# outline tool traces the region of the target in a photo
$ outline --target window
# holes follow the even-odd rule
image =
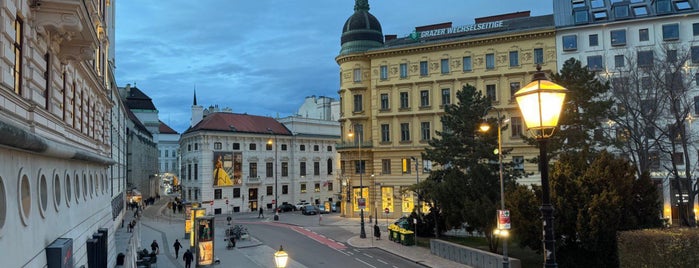
[[[300,145],[299,146],[300,151],[305,151],[305,145],[302,144]]]
[[[691,49],[691,59],[692,63],[699,63],[699,46],[692,46]]]
[[[600,8],[605,6],[604,0],[591,0],[591,7],[594,8]]]
[[[604,67],[603,62],[601,54],[600,56],[588,56],[587,59],[587,66],[589,70],[594,71],[599,71],[603,70]]]
[[[648,16],[648,10],[646,6],[636,6],[634,7],[633,8],[633,12],[636,17]]]
[[[402,109],[409,108],[408,92],[400,92],[400,108]]]
[[[272,145],[272,140],[270,139],[266,145],[266,149],[267,151],[271,151],[272,149],[273,143]]]
[[[489,53],[485,55],[486,65],[486,69],[494,69],[495,67],[495,60],[494,55],[493,53]]]
[[[626,30],[622,29],[620,30],[614,30],[610,32],[611,41],[611,45],[614,46],[622,46],[626,44]]]
[[[388,94],[384,94],[386,93],[380,95],[380,102],[381,110],[389,110],[389,103]]]
[[[656,0],[656,12],[660,14],[670,13],[672,11],[671,6],[670,0]]]
[[[577,36],[575,35],[567,35],[562,37],[563,49],[565,51],[573,51],[577,50]]]
[[[465,57],[463,57],[463,71],[467,72],[468,71],[472,71],[472,64],[471,57],[469,56]]]
[[[584,24],[589,22],[589,19],[587,10],[583,10],[585,9],[581,10],[575,10],[573,14],[574,16],[575,25],[576,24]]]
[[[273,186],[266,186],[266,195],[269,196],[273,195]]]
[[[288,194],[289,190],[288,189],[288,185],[282,185],[282,194],[284,195]]]
[[[514,100],[514,95],[520,88],[521,87],[520,82],[511,82],[510,85],[510,100]]]
[[[420,75],[423,76],[427,76],[429,74],[428,69],[428,62],[426,61],[421,61],[420,64]]]
[[[596,12],[592,12],[592,17],[597,21],[602,20],[606,20],[607,18],[607,11],[594,11]]]
[[[328,159],[326,163],[327,176],[328,175],[332,175],[333,173],[333,161],[332,159]]]
[[[382,159],[382,174],[391,174],[391,163],[390,159]]]
[[[421,91],[420,92],[420,106],[422,107],[426,107],[430,106],[429,99],[429,91],[427,90],[423,90]]]
[[[699,114],[699,96],[695,96],[694,99],[694,114]]]
[[[423,141],[427,141],[431,139],[430,122],[421,122],[421,140]]]
[[[543,48],[535,48],[534,51],[534,64],[543,64],[544,62],[543,52]]]
[[[599,39],[597,34],[592,34],[588,36],[589,42],[589,47],[598,46],[599,42]]]
[[[305,176],[306,174],[306,162],[300,162],[300,176]]]
[[[679,38],[679,24],[675,23],[676,24],[672,24],[662,25],[662,29],[663,39],[665,41],[669,41],[678,40]]]
[[[359,128],[358,132],[362,134],[363,134],[363,129],[362,125],[358,125],[358,130]],[[314,145],[313,147],[313,151],[314,151],[318,152],[319,150],[319,145]]]
[[[407,63],[402,63],[399,65],[400,71],[400,78],[407,78],[408,76],[408,70]]]
[[[380,79],[383,80],[387,80],[388,78],[388,70],[386,65],[381,65],[380,68]]]
[[[637,51],[637,59],[639,67],[649,67],[653,65],[653,51]]]
[[[440,62],[441,69],[441,73],[444,74],[448,74],[450,72],[449,65],[449,60],[447,59],[441,59],[441,64]]]
[[[486,85],[486,97],[487,97],[492,101],[497,101],[496,90],[496,85],[492,84],[488,84],[490,85]]]
[[[355,160],[354,162],[355,166],[355,174],[364,174],[366,169],[365,168],[365,164],[366,164],[365,160],[361,160],[359,161]]]
[[[442,89],[442,96],[441,105],[449,105],[450,103],[450,89]]]
[[[520,117],[512,117],[510,118],[511,124],[511,129],[512,137],[522,137],[522,121]]]
[[[266,165],[266,177],[269,178],[273,177],[274,169],[274,163],[270,162],[267,162]]]
[[[692,24],[693,36],[699,36],[699,23],[694,23]]]
[[[680,11],[687,10],[692,8],[691,4],[686,0],[682,0],[680,1],[675,1],[674,3],[677,10]]]
[[[320,174],[320,162],[316,162],[318,161],[314,162],[314,174],[315,176],[319,176]]]
[[[361,69],[357,68],[353,70],[353,81],[356,82],[361,82]]]
[[[629,7],[628,5],[617,5],[613,7],[613,9],[615,18],[619,19],[622,18],[630,18]]]
[[[649,41],[649,30],[646,28],[642,29],[639,29],[639,41],[643,42],[644,41]]]
[[[357,94],[353,96],[354,98],[354,105],[353,112],[361,112],[363,111],[362,102],[362,96],[361,94]]]
[[[13,24],[15,32],[13,45],[14,53],[14,63],[13,67],[14,91],[17,94],[22,95],[21,87],[22,89],[22,64],[23,30],[23,21],[17,16]],[[75,109],[73,112],[75,113]]]
[[[615,63],[615,67],[617,68],[621,68],[625,66],[625,60],[624,55],[615,55],[614,57]]]
[[[410,141],[410,136],[409,123],[402,123],[400,124],[401,132],[401,141]]]
[[[249,146],[249,150],[256,150],[256,144],[254,143],[250,143]]]
[[[330,145],[326,147],[326,151],[331,152],[333,151],[333,149],[331,145]]]
[[[331,182],[326,182],[327,188],[328,191],[331,192],[333,191],[333,183]]]
[[[524,170],[524,157],[522,156],[514,156],[513,155],[512,160],[514,166],[512,167],[516,170],[520,170],[520,171]]]
[[[240,188],[234,188],[233,191],[233,198],[239,198],[241,197],[241,193]]]
[[[584,0],[573,0],[572,3],[572,7],[575,8],[582,8],[586,7],[585,2]]]
[[[514,67],[519,66],[518,51],[510,51],[509,53],[510,67]]]
[[[287,144],[281,144],[281,149],[282,151],[286,151],[287,149]]]
[[[287,177],[288,175],[288,162],[281,162],[281,176],[283,177]]]
[[[257,172],[257,163],[255,162],[251,162],[253,163],[249,163],[249,177],[256,178],[258,177]]]
[[[233,149],[236,150],[240,150],[240,144],[238,143],[233,143]]]
[[[402,168],[402,173],[406,174],[410,174],[411,172],[411,158],[403,158],[402,161],[402,165],[401,170]]]
[[[302,193],[306,193],[307,191],[306,187],[306,183],[301,183],[300,186],[300,192]]]
[[[381,141],[384,142],[390,142],[390,125],[388,124],[381,124]]]
[[[214,199],[222,199],[222,189],[214,189]]]
[[[194,168],[194,180],[198,180],[198,164],[195,163],[193,166]]]
[[[320,183],[314,183],[314,192],[320,192]]]

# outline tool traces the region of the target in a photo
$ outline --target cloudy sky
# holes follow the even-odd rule
[[[162,120],[180,133],[188,128],[193,91],[196,87],[198,104],[206,107],[213,105],[232,108],[234,112],[268,116],[287,116],[294,114],[307,95],[336,97],[339,86],[339,68],[334,59],[340,51],[340,37],[343,24],[353,13],[354,1],[350,0],[198,0],[138,1],[137,0],[116,1],[116,77],[118,85],[134,84],[152,98]],[[408,35],[417,26],[451,21],[456,26],[474,24],[474,18],[499,14],[530,10],[533,16],[552,13],[552,1],[530,0],[490,0],[486,1],[446,0],[425,1],[419,0],[370,0],[370,12],[380,20],[384,34]]]

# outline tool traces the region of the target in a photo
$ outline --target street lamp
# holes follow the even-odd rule
[[[277,221],[279,220],[278,209],[278,189],[277,170],[278,152],[277,147],[278,149],[277,140],[277,135],[269,128],[266,129],[273,135],[274,139],[273,141],[271,140],[268,141],[268,144],[273,144],[275,153],[274,162],[274,179],[275,183],[274,188],[275,193],[274,204],[274,220]]]
[[[528,130],[539,142],[540,146],[540,167],[542,187],[542,207],[540,208],[543,219],[544,245],[545,267],[557,267],[555,259],[555,240],[553,224],[553,209],[550,199],[550,193],[548,175],[547,140],[553,133],[558,123],[567,90],[563,87],[548,80],[542,71],[540,66],[537,66],[537,70],[530,83],[516,92],[514,96],[520,109]]]
[[[360,192],[359,201],[362,205],[366,204],[363,199],[363,173],[364,169],[363,165],[361,161],[361,145],[363,138],[363,131],[359,131],[357,135],[358,153],[358,157],[357,164],[359,168],[360,188]],[[365,226],[364,217],[364,208],[360,205],[360,238],[366,238]],[[354,135],[351,129],[349,133],[348,132],[348,137],[352,138]],[[356,124],[355,127],[356,129]]]
[[[502,145],[501,130],[502,126],[500,110],[491,106],[485,111],[487,112],[492,109],[496,111],[497,115],[497,124],[498,146],[497,152],[498,156],[499,171],[500,187],[500,196],[501,210],[504,211],[505,209],[504,186],[503,174],[502,151]],[[507,241],[507,236],[501,236],[503,241],[503,268],[509,268],[508,248]],[[486,123],[482,123],[479,129],[483,132],[487,132],[491,127]],[[496,234],[501,234],[507,230],[496,230]]]
[[[282,246],[280,244],[280,246],[279,250],[274,253],[274,257],[275,263],[277,268],[285,268],[287,264],[288,260],[288,254],[284,251]]]

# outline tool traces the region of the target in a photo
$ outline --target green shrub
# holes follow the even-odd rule
[[[699,263],[699,229],[686,229],[674,228],[672,229],[654,229],[619,232],[618,237],[618,251],[620,267],[632,267],[636,268],[649,267],[696,267]]]

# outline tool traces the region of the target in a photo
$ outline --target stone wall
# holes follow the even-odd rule
[[[440,257],[460,263],[476,268],[501,268],[503,259],[502,255],[495,254],[490,252],[480,250],[441,240],[430,239],[430,245],[431,253]],[[510,268],[521,268],[521,263],[519,259],[509,258]]]

